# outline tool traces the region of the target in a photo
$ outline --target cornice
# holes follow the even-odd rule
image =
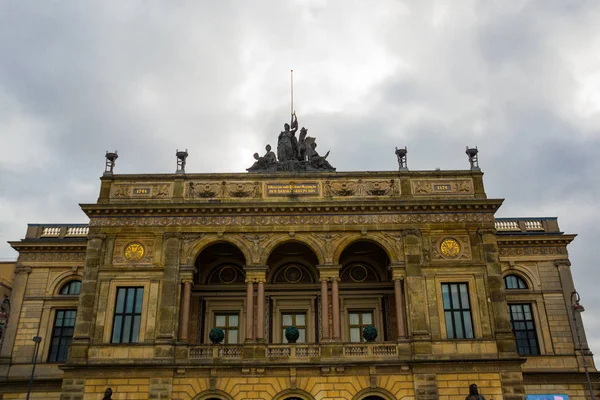
[[[35,252],[39,251],[50,252],[86,252],[87,248],[87,241],[78,240],[77,242],[70,242],[64,239],[59,242],[38,240],[30,241],[18,241],[8,242],[12,248],[21,253],[26,252]]]
[[[310,179],[356,178],[375,178],[404,177],[408,178],[415,177],[421,178],[425,177],[430,178],[474,177],[479,177],[483,176],[483,172],[479,171],[463,170],[449,170],[439,171],[436,170],[432,171],[361,171],[333,172],[309,172],[303,173],[287,172],[265,173],[256,174],[244,172],[236,173],[197,173],[175,174],[171,173],[163,174],[116,174],[99,177],[103,181],[127,182],[134,181],[165,181],[186,180],[207,179],[224,180],[231,179],[253,181],[275,180],[282,179],[293,179],[297,180]]]
[[[574,240],[577,235],[573,234],[550,235],[527,236],[497,236],[497,242],[500,247],[529,246],[533,245],[544,246],[564,246],[569,244]]]
[[[98,218],[120,216],[183,216],[206,215],[243,215],[320,214],[404,213],[465,213],[469,212],[486,213],[495,213],[502,203],[503,199],[451,199],[403,200],[377,200],[368,201],[363,200],[304,202],[268,203],[259,201],[250,203],[220,202],[196,202],[180,203],[144,202],[121,204],[80,204],[83,211],[91,218]]]

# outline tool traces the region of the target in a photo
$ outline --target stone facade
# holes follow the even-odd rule
[[[19,253],[15,273],[11,315],[0,355],[0,391],[5,399],[24,398],[36,348],[32,336],[41,336],[32,399],[101,399],[107,387],[113,388],[113,399],[349,399],[464,399],[472,382],[487,399],[524,399],[526,394],[568,394],[572,399],[585,398],[584,354],[597,382],[597,374],[578,318],[583,345],[578,346],[571,305],[573,286],[567,246],[575,237],[560,232],[556,219],[495,219],[503,200],[487,198],[480,171],[371,172],[367,173],[107,175],[102,178],[98,203],[81,205],[90,220],[88,225],[30,225],[24,240],[10,243]],[[293,324],[302,332],[298,344],[287,343],[284,330]],[[218,326],[226,335],[224,344],[211,344],[208,332]],[[360,338],[364,326],[375,326],[378,336],[372,343]],[[515,335],[530,335],[527,342],[515,341]],[[60,338],[71,340],[68,348],[58,344]],[[528,329],[515,328],[519,322],[526,323]]]

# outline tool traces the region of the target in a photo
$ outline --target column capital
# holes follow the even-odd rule
[[[88,240],[105,240],[107,237],[107,235],[102,233],[92,233],[87,235]]]
[[[197,271],[196,267],[193,265],[179,265],[181,266],[179,268],[180,272],[185,272],[196,273]]]
[[[403,262],[398,262],[396,263],[392,263],[388,266],[388,270],[393,273],[392,274],[392,281],[400,280],[404,280],[406,273],[406,264]]]
[[[319,273],[319,281],[329,281],[333,279],[339,279],[339,273],[341,269],[341,264],[320,264],[322,265],[317,265],[317,269]]]
[[[188,284],[193,284],[193,279],[189,278],[185,278],[181,280],[181,283],[185,285]]]
[[[163,235],[164,240],[170,239],[171,238],[182,239],[183,235],[181,232],[165,232]]]
[[[250,281],[255,282],[262,281],[266,281],[266,274],[268,269],[268,265],[247,265],[243,268],[246,274],[246,282]]]
[[[554,261],[554,265],[557,267],[563,266],[570,267],[571,265],[571,264],[570,260],[566,259],[559,259]]]

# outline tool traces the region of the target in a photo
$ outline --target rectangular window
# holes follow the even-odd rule
[[[362,335],[364,327],[373,325],[373,311],[352,311],[348,313],[349,319],[349,324],[350,342],[364,342],[365,340]]]
[[[48,362],[63,362],[67,360],[69,347],[73,336],[76,316],[76,310],[57,310],[55,316],[54,327],[52,331],[52,335],[48,359]]]
[[[474,334],[471,315],[471,311],[469,299],[468,287],[468,283],[442,283],[442,292],[444,311],[444,315],[446,327],[446,334],[448,339],[463,339],[474,338]]]
[[[114,316],[112,338],[111,343],[135,343],[139,342],[139,334],[141,322],[141,316],[143,295],[144,287],[118,287],[117,292],[115,310]]]
[[[531,308],[531,304],[509,304],[509,310],[511,325],[516,338],[518,351],[520,355],[538,355],[540,354],[535,326]]]
[[[295,326],[299,332],[299,337],[296,343],[306,343],[306,313],[282,313],[282,327],[281,325],[282,333],[282,339],[283,343],[288,343],[285,333],[286,329],[291,326]]]
[[[237,344],[239,339],[239,314],[235,313],[228,313],[226,314],[215,314],[215,320],[214,327],[222,329],[225,335],[224,344]]]

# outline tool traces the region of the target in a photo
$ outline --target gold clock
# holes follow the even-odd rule
[[[441,254],[445,257],[450,258],[455,258],[459,256],[461,249],[460,243],[456,240],[451,238],[446,238],[441,242],[440,247]]]
[[[129,244],[125,247],[124,254],[125,258],[130,261],[136,261],[142,259],[145,253],[145,251],[144,246],[140,243],[134,242]]]

